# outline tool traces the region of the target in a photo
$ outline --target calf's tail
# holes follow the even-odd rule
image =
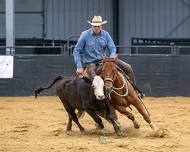
[[[42,87],[35,90],[35,98],[37,98],[37,95],[44,90],[51,88],[56,82],[63,79],[63,77],[61,76],[57,76],[59,77],[56,77],[52,83],[47,87],[42,88],[44,87]]]

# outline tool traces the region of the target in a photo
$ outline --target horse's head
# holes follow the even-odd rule
[[[112,91],[114,80],[115,82],[117,71],[116,66],[117,58],[106,58],[102,60],[104,61],[103,62],[101,71],[101,75],[104,80],[106,93],[108,93],[108,94]]]
[[[94,89],[94,94],[96,97],[96,99],[100,100],[104,100],[105,99],[104,90],[104,83],[103,79],[99,76],[95,76],[92,82],[92,86]]]

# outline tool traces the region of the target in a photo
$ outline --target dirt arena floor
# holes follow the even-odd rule
[[[61,103],[57,97],[40,97],[36,101],[34,97],[0,97],[0,152],[69,152],[84,152],[97,152],[101,151],[106,152],[120,152],[124,151],[133,152],[190,152],[190,98],[181,97],[155,98],[146,97],[144,101],[151,114],[151,118],[156,125],[164,131],[164,134],[160,137],[152,135],[151,129],[136,110],[133,108],[133,112],[141,126],[138,130],[133,128],[131,121],[123,115],[119,114],[119,118],[121,123],[124,134],[124,137],[119,137],[115,134],[111,125],[105,120],[103,120],[105,127],[103,130],[97,130],[91,118],[86,114],[80,121],[86,130],[86,132],[81,134],[79,130],[73,122],[73,131],[69,132],[65,132],[68,117]]]

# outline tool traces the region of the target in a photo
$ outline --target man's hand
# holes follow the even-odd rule
[[[82,68],[77,68],[76,73],[78,76],[82,76],[84,71],[84,69]]]
[[[82,76],[88,77],[88,74],[85,72],[87,71],[82,68],[77,68],[76,73],[79,77],[84,77]]]

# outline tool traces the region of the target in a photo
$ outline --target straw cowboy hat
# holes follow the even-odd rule
[[[106,24],[107,23],[106,19],[105,21],[102,21],[102,17],[100,16],[94,16],[92,20],[92,22],[88,21],[87,22],[93,26],[100,26]]]

